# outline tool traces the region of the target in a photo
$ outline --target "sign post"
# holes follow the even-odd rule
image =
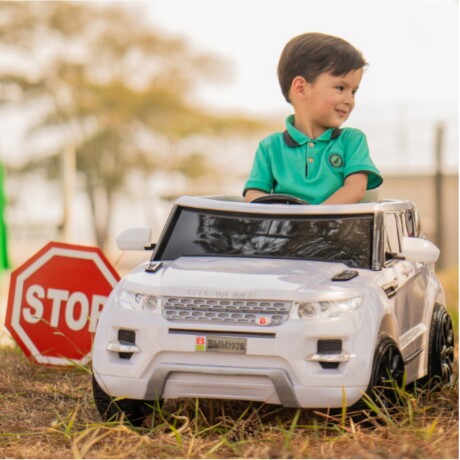
[[[50,242],[21,266],[12,272],[11,277],[5,325],[24,353],[38,363],[56,365],[68,365],[74,362],[85,364],[90,358],[92,342],[98,318],[107,298],[119,279],[118,274],[98,248]]]

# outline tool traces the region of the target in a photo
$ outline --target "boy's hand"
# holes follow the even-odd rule
[[[262,196],[268,195],[267,193],[257,190],[248,189],[245,195],[245,201],[247,202],[251,202],[255,199]]]

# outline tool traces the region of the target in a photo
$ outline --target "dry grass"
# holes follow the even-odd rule
[[[119,424],[102,423],[93,403],[89,373],[83,369],[61,370],[39,366],[29,362],[16,348],[0,348],[1,369],[0,374],[0,456],[12,458],[458,458],[458,394],[456,388],[433,393],[421,390],[415,393],[401,392],[404,406],[385,420],[373,417],[354,423],[346,413],[333,417],[320,413],[239,402],[181,400],[166,403],[161,413],[150,419],[142,429],[129,428]]]
[[[102,423],[92,399],[91,380],[88,370],[75,368],[62,370],[35,365],[27,360],[17,348],[5,347],[0,349],[0,457],[5,458],[454,458],[459,459],[458,438],[458,388],[445,388],[440,392],[417,391],[413,392],[400,391],[402,406],[396,413],[354,421],[345,413],[334,416],[303,410],[284,409],[274,406],[237,402],[181,400],[167,402],[160,413],[149,419],[143,429],[130,428],[118,423]],[[447,293],[449,309],[458,325],[458,269],[439,273]]]

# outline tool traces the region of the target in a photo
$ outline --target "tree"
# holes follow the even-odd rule
[[[221,58],[193,51],[183,39],[167,37],[154,30],[143,18],[143,11],[84,2],[0,2],[0,50],[21,66],[13,66],[13,71],[0,71],[0,102],[34,107],[39,116],[30,133],[52,136],[59,141],[54,153],[70,145],[76,147],[78,171],[84,176],[86,189],[90,201],[97,244],[103,247],[106,241],[115,197],[124,187],[131,171],[151,172],[159,168],[171,169],[176,166],[174,149],[153,151],[155,145],[177,145],[181,139],[198,135],[222,135],[230,133],[252,133],[265,123],[244,117],[234,117],[213,114],[193,102],[193,95],[200,82],[218,81],[226,75],[228,66]],[[49,175],[58,171],[56,154],[30,163],[35,167],[42,163]]]

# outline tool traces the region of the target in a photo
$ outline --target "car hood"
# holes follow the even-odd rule
[[[364,280],[368,275],[369,270],[357,270],[361,275],[347,282],[331,282],[332,277],[348,268],[343,263],[273,259],[206,257],[183,257],[173,261],[163,262],[159,270],[153,273],[145,273],[145,265],[126,277],[123,284],[125,288],[144,293],[154,293],[158,295],[168,295],[192,297],[282,299],[288,295],[290,299],[320,298],[326,300],[332,300],[343,297],[345,290],[348,297],[362,293]]]

